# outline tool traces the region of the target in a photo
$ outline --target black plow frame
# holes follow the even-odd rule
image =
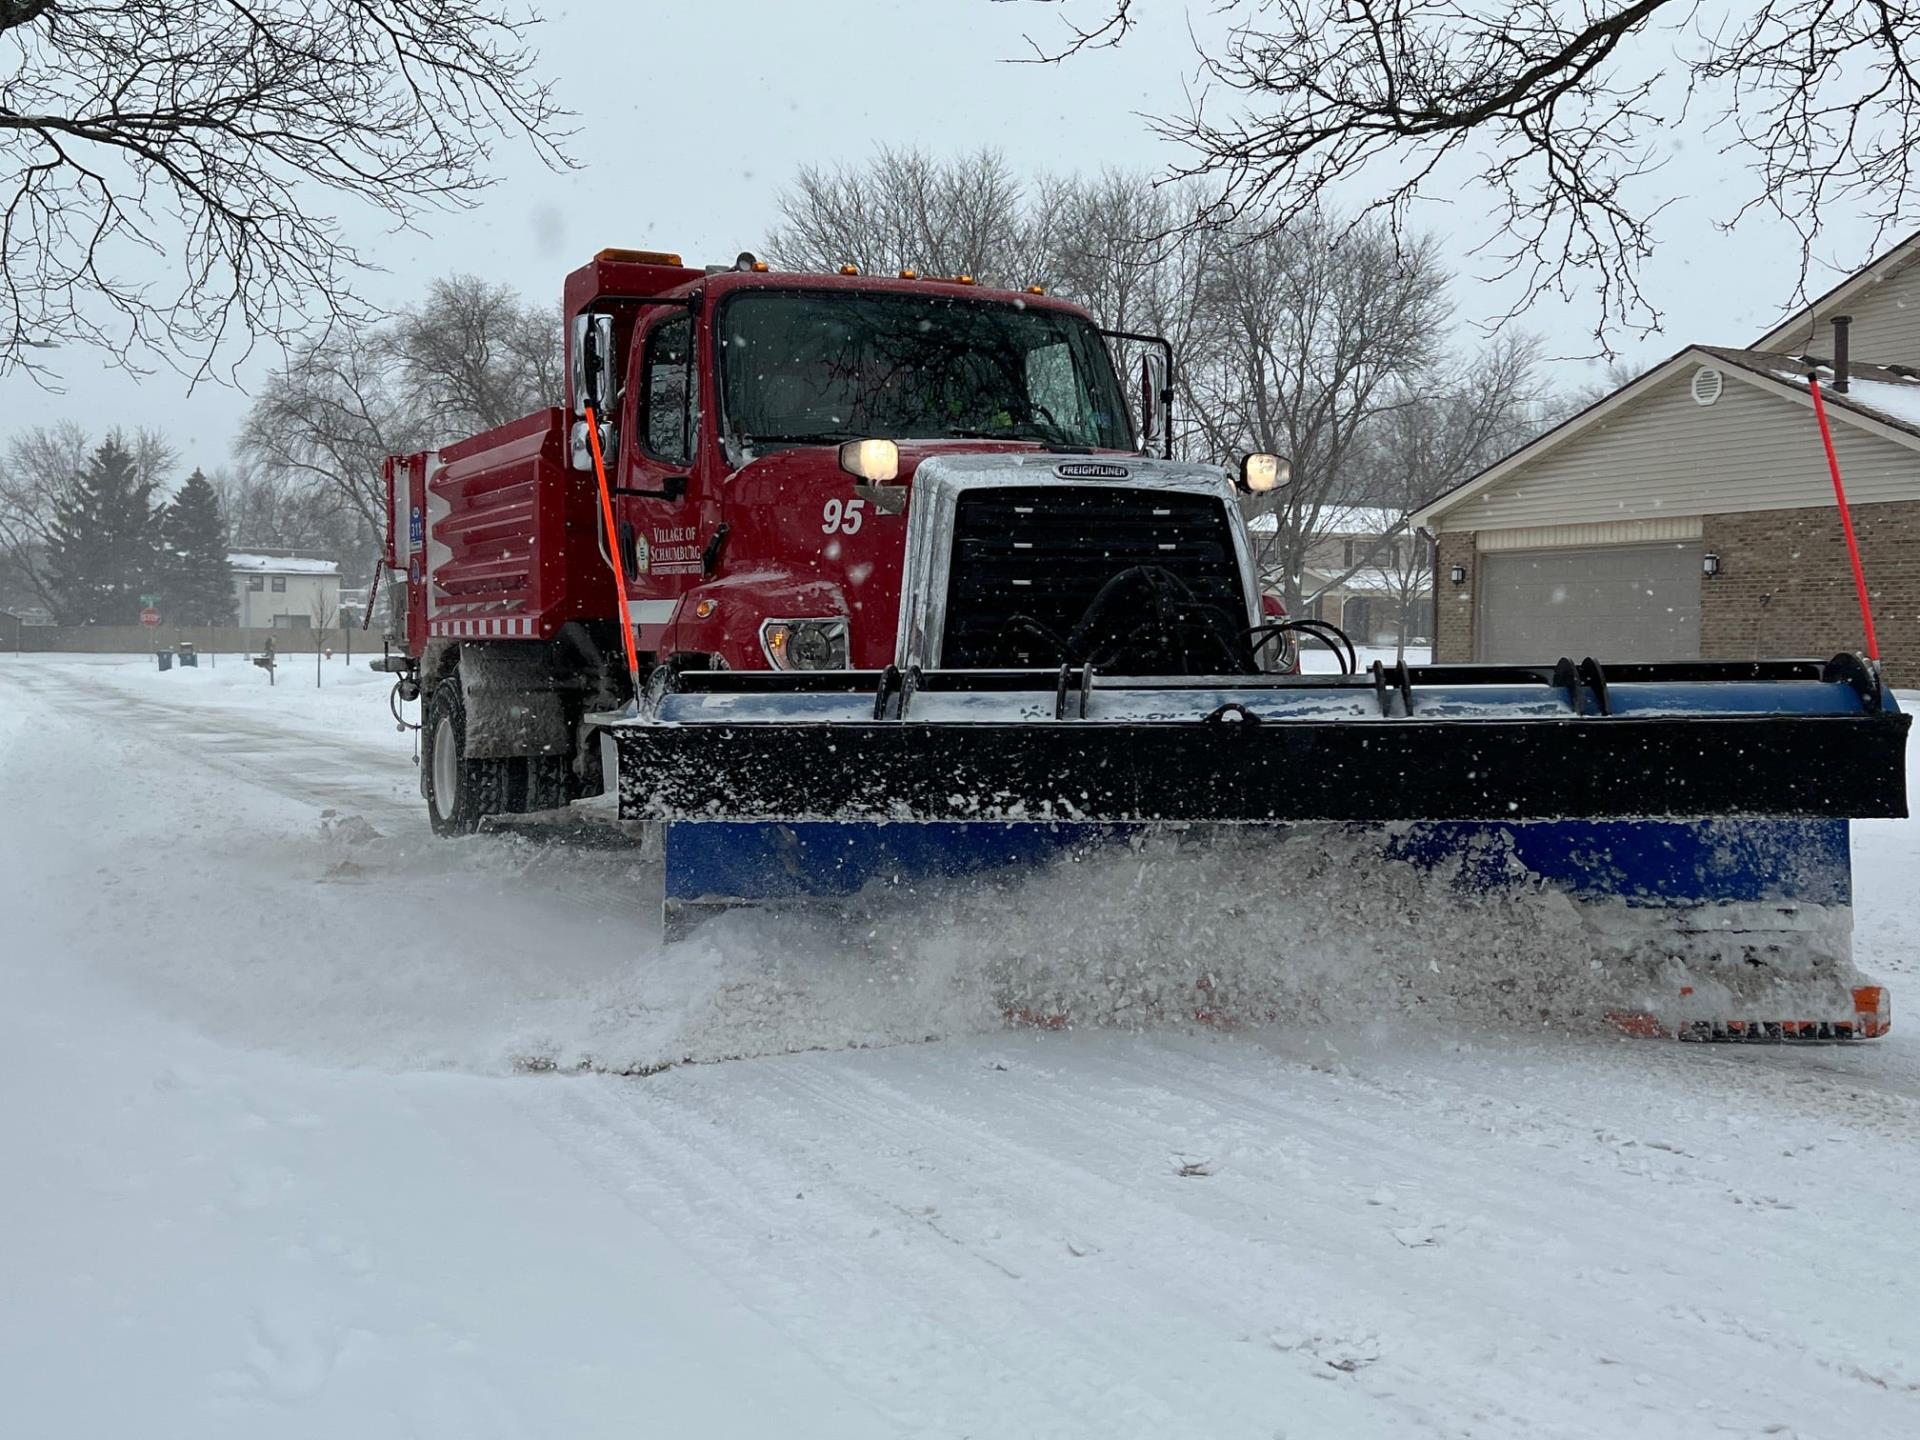
[[[1629,664],[1373,666],[1367,674],[1193,678],[1097,677],[1089,666],[1044,671],[662,672],[645,716],[609,726],[620,752],[622,816],[655,820],[1086,821],[1123,823],[1606,819],[1738,816],[1896,818],[1907,814],[1904,750],[1910,719],[1890,703],[1876,671],[1850,654],[1830,660]],[[1234,696],[1193,718],[1136,720],[1090,718],[1091,701],[1103,688]],[[1031,718],[928,721],[914,718],[919,695],[1025,694]],[[1537,688],[1558,713],[1423,715],[1421,706],[1495,689]],[[1329,692],[1370,694],[1379,714],[1357,719],[1261,715],[1252,706]],[[852,719],[778,718],[781,696],[872,695]],[[765,717],[670,719],[673,696],[733,696]],[[1621,686],[1664,700],[1658,709],[1614,708]],[[1715,705],[1719,685],[1742,692],[1741,704]],[[1854,692],[1843,705],[1824,686]]]

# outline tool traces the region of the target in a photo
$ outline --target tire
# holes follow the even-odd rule
[[[562,809],[570,803],[570,767],[566,755],[535,755],[524,759],[526,777],[524,809],[529,812]]]
[[[423,735],[422,770],[430,823],[435,835],[456,836],[473,833],[485,816],[512,810],[512,771],[516,761],[504,759],[471,759],[465,756],[465,704],[458,676],[443,680],[432,694]]]

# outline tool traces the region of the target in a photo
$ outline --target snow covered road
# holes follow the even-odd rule
[[[1007,1032],[966,960],[971,934],[835,937],[731,921],[665,951],[650,937],[659,876],[644,854],[486,837],[447,846],[428,839],[409,757],[372,677],[332,667],[326,690],[290,661],[276,688],[240,665],[160,677],[148,662],[0,656],[0,1155],[0,1430],[30,1436],[1058,1436],[1895,1437],[1920,1434],[1920,1031],[1859,1048],[1711,1049],[1526,1031],[1469,1016],[1245,1032]],[[1920,825],[1861,827],[1859,955],[1895,987],[1896,1023],[1920,1006]],[[647,1076],[519,1072],[519,1061],[641,1066],[685,1056],[757,1055]],[[1148,936],[1162,950],[1184,933],[1176,914]]]

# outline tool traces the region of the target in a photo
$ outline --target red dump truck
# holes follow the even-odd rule
[[[988,290],[968,278],[779,273],[746,255],[729,267],[691,268],[673,254],[607,249],[565,280],[567,403],[434,451],[388,458],[388,658],[406,697],[425,697],[422,786],[436,830],[464,833],[488,815],[551,808],[604,788],[593,717],[634,700],[614,562],[622,571],[639,670],[881,670],[896,659],[907,536],[905,505],[915,471],[929,457],[1001,453],[1045,456],[1073,555],[1020,539],[999,562],[1023,573],[972,578],[979,594],[944,657],[960,665],[1055,665],[1046,633],[1066,634],[1112,572],[1146,560],[1179,573],[1202,603],[1224,607],[1236,630],[1264,617],[1231,487],[1215,473],[1195,496],[1113,487],[1110,477],[1168,435],[1171,348],[1159,338],[1102,331],[1082,308],[1041,292]],[[1110,344],[1141,350],[1137,387],[1121,385]],[[596,414],[608,496],[602,506],[586,415]],[[1281,477],[1270,461],[1255,461],[1248,483],[1271,488]],[[1284,636],[1265,651],[1264,664],[1290,653]],[[1173,523],[1173,508],[1199,515],[1199,524]],[[1190,489],[1193,467],[1168,467]]]

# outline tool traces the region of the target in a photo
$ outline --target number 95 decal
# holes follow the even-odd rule
[[[843,501],[838,498],[827,499],[823,508],[821,530],[823,534],[841,533],[850,536],[859,533],[864,521],[865,500],[859,498]]]

